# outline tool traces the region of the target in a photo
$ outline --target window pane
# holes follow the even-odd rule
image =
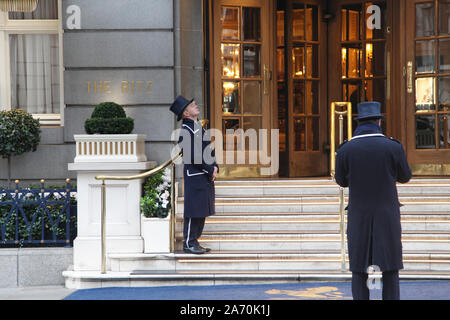
[[[443,77],[439,79],[439,110],[442,111],[450,111],[450,77]]]
[[[349,78],[356,78],[360,77],[361,63],[361,57],[362,53],[361,46],[359,43],[358,45],[354,45],[354,47],[351,47],[345,48],[347,54],[346,58],[347,60],[343,62],[343,67],[345,67],[346,77]]]
[[[307,81],[306,84],[306,100],[307,114],[312,115],[318,115],[319,113],[319,82],[317,81]]]
[[[285,62],[284,53],[284,49],[277,49],[277,70],[278,80],[284,80],[285,78]]]
[[[307,139],[308,141],[307,146],[308,150],[317,151],[319,150],[319,122],[319,118],[315,117],[316,118],[308,118],[307,121]]]
[[[439,138],[439,147],[442,149],[449,149],[450,147],[450,114],[439,115],[439,133],[440,131]]]
[[[425,110],[435,110],[435,93],[434,95],[435,89],[435,77],[428,77],[424,78],[416,78],[416,111]]]
[[[227,7],[222,7],[222,14],[221,18],[222,28],[222,40],[239,40],[239,8]]]
[[[307,5],[306,14],[306,39],[312,41],[317,41],[318,39],[318,11],[317,6],[311,5]]]
[[[383,79],[378,79],[374,80],[369,80],[365,81],[364,94],[365,101],[376,101],[381,103],[381,113],[385,113],[386,112],[385,107],[385,85],[386,81]]]
[[[416,149],[435,149],[435,115],[420,115],[416,117]]]
[[[348,40],[350,41],[359,40],[361,39],[360,32],[361,11],[362,11],[361,5],[352,5],[347,7],[348,9],[347,16],[348,14]]]
[[[261,114],[261,81],[243,81],[243,103],[244,107],[243,109],[244,113],[249,114]]]
[[[439,40],[439,63],[440,67],[439,68],[439,72],[444,73],[449,73],[450,71],[450,39],[443,39]]]
[[[305,19],[304,14],[304,5],[302,4],[294,4],[293,9],[293,39],[294,41],[303,40],[305,39],[304,30]]]
[[[347,33],[347,10],[343,9],[341,11],[341,40],[344,41],[348,40]]]
[[[239,63],[240,59],[239,60],[240,54],[240,44],[221,44],[222,54],[222,63],[223,71],[222,75],[225,77],[236,78],[240,78],[240,67]]]
[[[439,31],[440,35],[450,34],[450,0],[439,0],[439,27]]]
[[[244,72],[244,77],[249,77],[260,76],[260,45],[243,45],[244,65],[243,64]]]
[[[355,81],[353,82],[349,82],[343,83],[343,97],[344,101],[348,101],[352,103],[352,110],[356,111],[356,107],[359,102],[361,102],[361,86],[359,81]]]
[[[305,136],[305,119],[303,118],[294,118],[294,125],[295,145],[295,151],[305,151],[306,149]]]
[[[223,82],[222,105],[222,109],[224,114],[240,114],[240,98],[239,100],[240,92],[240,85],[238,81],[225,81]]]
[[[304,85],[304,81],[300,81],[296,80],[298,81],[294,81],[294,101],[293,112],[296,114],[304,114],[305,112],[304,103],[305,99],[304,98],[305,90]]]
[[[224,149],[227,150],[237,150],[237,142],[238,140],[237,135],[234,135],[234,131],[239,129],[240,127],[240,123],[239,119],[223,119],[223,123],[224,145]],[[234,130],[228,134],[227,135],[227,130]]]
[[[40,0],[36,8],[33,12],[9,12],[9,19],[14,20],[21,20],[28,19],[32,20],[45,19],[49,19],[58,20],[58,0]]]
[[[280,46],[284,46],[284,11],[277,11],[277,45]]]
[[[305,73],[304,58],[304,47],[295,47],[297,48],[293,48],[293,69],[294,75],[293,73],[294,78],[303,78]]]
[[[435,17],[434,0],[433,2],[421,3],[416,4],[416,37],[421,37],[430,36],[434,35],[434,27]]]
[[[386,72],[385,71],[385,42],[376,42],[374,43],[366,43],[366,60],[365,75],[366,77],[379,76],[384,76]]]
[[[433,73],[435,70],[435,49],[434,51],[436,40],[427,40],[425,41],[416,41],[416,74],[422,74]]]
[[[243,36],[244,36],[243,40],[248,41],[261,41],[261,33],[260,12],[260,8],[256,8],[244,7],[243,10]]]
[[[307,45],[306,49],[307,51],[307,56],[306,67],[307,77],[312,78],[316,78],[319,76],[319,72],[318,59],[319,54],[318,51],[318,45]]]
[[[11,74],[11,91],[12,107],[18,109],[24,110],[30,113],[49,114],[60,114],[60,93],[58,35],[44,34],[17,34],[15,35],[10,35],[10,52]]]

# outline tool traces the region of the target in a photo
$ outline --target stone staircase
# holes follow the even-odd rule
[[[212,249],[210,253],[201,256],[182,253],[183,197],[178,198],[176,225],[176,252],[169,254],[119,254],[109,255],[111,271],[103,277],[103,285],[120,282],[131,286],[140,285],[199,284],[254,283],[317,280],[344,280],[352,278],[346,262],[346,271],[341,271],[338,186],[328,178],[321,179],[222,181],[216,181],[216,215],[207,219],[200,243]],[[407,184],[397,186],[402,205],[401,212],[404,269],[400,273],[401,279],[450,279],[450,179],[414,179]]]

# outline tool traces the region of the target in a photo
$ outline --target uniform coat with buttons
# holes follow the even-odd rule
[[[402,144],[397,140],[385,137],[377,124],[372,123],[358,126],[353,139],[341,145],[337,151],[335,177],[337,183],[343,187],[349,187],[348,216],[347,234],[350,268],[351,272],[366,272],[369,265],[377,265],[381,271],[399,270],[403,268],[400,215],[400,205],[396,186],[396,182],[405,183],[411,179],[411,173]]]
[[[184,218],[204,218],[215,214],[215,191],[214,184],[212,177],[215,166],[219,169],[215,159],[214,150],[210,149],[210,140],[205,137],[205,131],[200,124],[190,119],[183,119],[179,141],[180,146],[183,151],[184,175]],[[204,154],[212,155],[212,163],[208,159],[203,157]],[[183,141],[185,136],[190,141]]]

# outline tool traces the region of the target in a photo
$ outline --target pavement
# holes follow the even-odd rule
[[[351,284],[348,280],[344,282],[305,282],[274,284],[246,285],[187,286],[145,287],[119,287],[88,289],[68,289],[62,286],[15,288],[0,288],[0,300],[231,300],[351,300]],[[402,300],[450,300],[450,281],[433,280],[435,281],[400,281],[400,294]],[[381,288],[374,287],[371,291],[371,300],[381,300]]]

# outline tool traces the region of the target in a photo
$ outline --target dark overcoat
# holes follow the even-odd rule
[[[397,140],[385,137],[380,130],[369,129],[358,132],[350,141],[341,145],[337,151],[335,177],[337,183],[343,187],[349,187],[348,216],[347,234],[350,268],[351,272],[366,272],[369,265],[377,265],[382,272],[403,269],[400,215],[400,205],[396,186],[396,182],[405,183],[411,179],[411,173],[402,144]]]
[[[206,133],[201,124],[190,119],[183,119],[179,140],[179,144],[183,152],[184,174],[184,218],[202,218],[215,214],[215,189],[212,177],[215,165],[219,170],[215,157],[214,150],[210,149],[210,139],[204,136]],[[212,157],[204,157],[205,154]]]

